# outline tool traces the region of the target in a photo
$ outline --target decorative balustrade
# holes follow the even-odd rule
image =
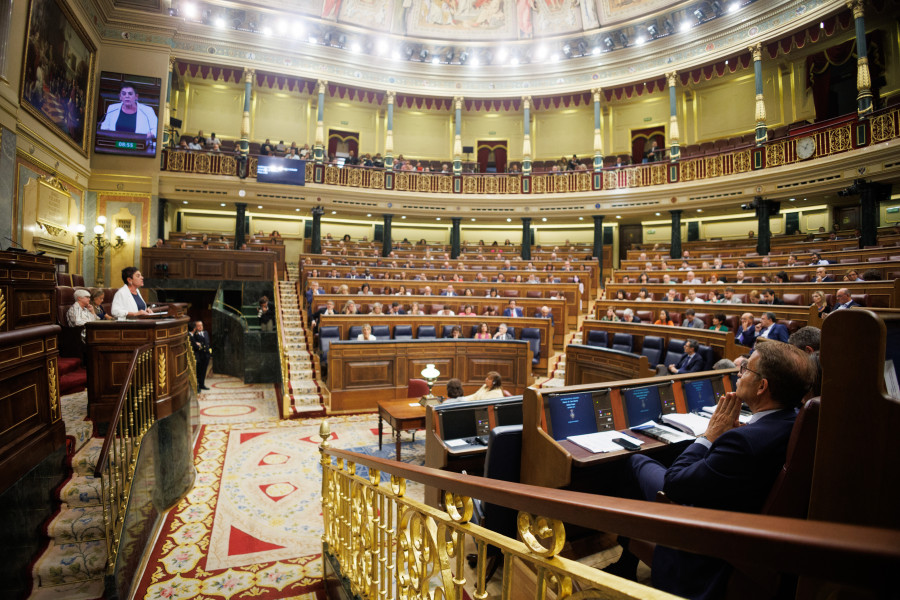
[[[571,171],[533,174],[529,176],[518,174],[466,174],[455,176],[451,174],[408,171],[386,171],[382,169],[348,166],[306,164],[306,182],[348,188],[371,189],[412,193],[445,194],[511,195],[528,194],[573,194],[597,191],[648,187],[673,183],[707,180],[792,164],[805,160],[826,157],[900,137],[900,108],[892,107],[881,111],[868,119],[861,120],[852,115],[793,130],[787,137],[772,140],[763,145],[683,158],[672,162],[660,162],[620,167],[608,167],[598,171]],[[237,176],[237,158],[233,155],[175,150],[164,150],[163,171]],[[815,151],[811,157],[801,158],[797,153],[797,141],[810,136],[815,140]],[[249,177],[256,178],[257,157],[250,156]]]
[[[101,481],[101,499],[106,537],[108,570],[111,574],[115,567],[139,450],[144,436],[156,419],[154,407],[155,400],[152,345],[148,344],[135,349],[113,416],[96,464],[95,474]]]

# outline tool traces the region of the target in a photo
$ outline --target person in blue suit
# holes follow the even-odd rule
[[[522,309],[517,307],[515,300],[510,300],[506,309],[504,309],[503,314],[504,317],[522,317],[523,315]]]
[[[776,323],[777,316],[771,312],[764,312],[760,318],[760,322],[756,326],[756,339],[765,338],[782,342],[787,342],[790,334],[785,326]]]
[[[798,408],[815,378],[815,371],[808,354],[786,343],[767,341],[757,345],[756,350],[741,368],[736,391],[723,395],[705,433],[688,446],[669,468],[641,454],[629,456],[627,468],[633,495],[652,502],[661,490],[675,503],[713,509],[752,513],[759,513],[785,461],[788,443]],[[692,599],[709,600],[723,597],[732,566],[719,559],[658,546],[654,554],[652,569],[652,584],[659,589]],[[612,572],[633,576],[638,559],[626,551]],[[741,427],[737,421],[743,402],[754,412],[749,422]]]
[[[669,372],[673,374],[678,374],[696,372],[702,371],[703,365],[703,359],[697,351],[700,343],[696,340],[690,339],[685,342],[684,347],[685,353],[677,364],[670,364],[668,368]]]
[[[735,342],[740,345],[746,346],[752,348],[756,339],[756,330],[754,321],[754,317],[752,313],[747,312],[742,314],[740,318],[740,323],[736,331]]]

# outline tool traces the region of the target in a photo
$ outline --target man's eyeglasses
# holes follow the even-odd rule
[[[740,366],[738,376],[742,376],[748,371],[752,372],[756,374],[761,377],[762,377],[761,373],[752,369],[749,368],[747,363],[745,362]]]

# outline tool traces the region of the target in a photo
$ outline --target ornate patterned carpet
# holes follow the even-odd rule
[[[324,599],[321,577],[321,512],[319,503],[321,480],[318,448],[320,419],[277,421],[276,404],[276,395],[271,386],[257,394],[259,386],[246,386],[233,379],[217,378],[207,380],[212,390],[201,395],[200,408],[202,428],[195,447],[196,483],[191,492],[168,514],[141,581],[137,597],[146,600],[172,600],[226,598],[283,599],[287,598]],[[384,448],[378,452],[377,415],[330,417],[331,446],[392,458],[394,452],[386,431]],[[420,437],[413,443],[404,435],[403,461],[424,464],[424,443]],[[423,491],[413,487],[407,491],[421,499]]]

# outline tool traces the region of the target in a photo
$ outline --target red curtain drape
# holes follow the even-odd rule
[[[359,157],[359,132],[352,132],[330,129],[329,130],[327,149],[328,154],[331,158],[336,154],[339,146],[345,141],[347,145],[347,151],[353,151],[355,156]]]
[[[659,129],[659,127],[650,127],[652,128],[637,129],[631,130],[632,150],[632,162],[639,165],[643,159],[645,151],[650,148],[652,141],[656,141],[659,148],[665,148],[665,139],[664,130]]]
[[[506,171],[508,151],[506,141],[478,141],[477,146],[477,157],[479,172],[483,173],[488,172],[488,168],[495,168],[497,173],[501,173]],[[493,152],[493,161],[491,161],[491,155]]]

